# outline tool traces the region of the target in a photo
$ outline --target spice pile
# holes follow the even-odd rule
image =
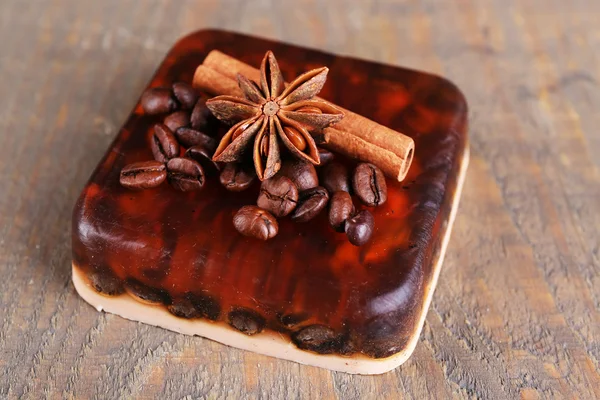
[[[226,189],[235,192],[249,188],[258,176],[261,183],[257,204],[244,206],[233,216],[233,224],[241,234],[265,240],[276,236],[279,228],[277,218],[289,217],[293,221],[303,223],[311,220],[328,207],[328,216],[331,227],[338,232],[345,232],[350,242],[357,246],[367,243],[374,231],[374,218],[369,210],[355,207],[351,193],[365,206],[372,207],[386,203],[387,188],[383,170],[370,163],[358,163],[351,172],[345,164],[332,161],[335,154],[317,146],[324,130],[342,119],[345,114],[338,107],[315,97],[324,85],[328,69],[320,68],[307,72],[289,84],[285,84],[273,53],[268,52],[261,65],[260,82],[256,83],[238,74],[238,84],[244,97],[219,96],[205,101],[188,83],[176,82],[169,88],[151,88],[142,95],[141,104],[146,114],[167,114],[162,123],[154,125],[151,147],[154,160],[126,165],[121,172],[120,181],[123,186],[133,189],[152,189],[166,181],[180,191],[200,190],[204,185],[207,176],[218,175],[221,183]],[[209,132],[217,133],[217,119],[232,127],[218,141]]]

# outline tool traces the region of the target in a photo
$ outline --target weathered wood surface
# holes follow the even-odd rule
[[[5,0],[0,3],[0,341],[0,398],[399,398],[600,398],[600,84],[600,1],[495,0],[472,1],[296,1],[293,9],[280,1],[153,1]],[[251,33],[339,53],[445,74],[462,88],[471,104],[471,165],[447,257],[421,339],[411,359],[392,373],[372,377],[344,375],[252,354],[99,313],[78,298],[70,282],[70,212],[77,195],[170,45],[181,35],[201,27],[215,27]]]

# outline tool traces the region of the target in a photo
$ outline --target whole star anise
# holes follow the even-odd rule
[[[343,112],[328,102],[313,99],[324,85],[328,71],[326,67],[315,69],[301,75],[286,87],[283,77],[273,53],[269,50],[263,59],[260,70],[260,85],[238,73],[238,84],[245,98],[230,96],[218,96],[205,102],[213,114],[222,121],[235,124],[223,137],[213,157],[214,162],[236,162],[241,161],[253,138],[253,158],[257,174],[260,180],[265,180],[275,175],[281,166],[280,149],[280,141],[295,156],[317,165],[320,164],[319,152],[313,138],[309,132],[317,132],[343,118]]]

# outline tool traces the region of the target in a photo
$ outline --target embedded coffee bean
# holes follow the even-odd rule
[[[323,166],[331,162],[334,158],[334,154],[331,152],[327,150],[322,148],[318,148],[320,161],[320,166]]]
[[[156,124],[154,127],[154,133],[151,142],[151,149],[155,159],[160,162],[166,163],[170,159],[179,156],[179,145],[171,130],[165,124]]]
[[[329,196],[327,190],[320,186],[306,190],[299,193],[299,198],[297,206],[291,216],[291,220],[298,222],[306,222],[312,219],[320,213],[326,206],[329,200]]]
[[[325,354],[336,352],[339,347],[340,347],[341,341],[340,337],[329,327],[322,325],[315,324],[303,328],[292,335],[292,340],[298,348],[308,350],[314,351],[318,353]]]
[[[197,145],[189,148],[186,152],[184,157],[192,159],[198,162],[203,168],[207,176],[213,176],[219,173],[220,169],[221,169],[220,165],[212,160],[212,153],[208,151],[205,147],[201,145]]]
[[[167,177],[171,185],[177,189],[183,191],[201,190],[205,182],[205,177],[203,168],[199,163],[193,160],[185,158],[173,158],[167,162]]]
[[[379,168],[372,164],[366,163],[361,163],[356,167],[353,178],[353,188],[354,192],[365,205],[370,206],[378,206],[385,203],[387,199],[387,187],[385,177],[383,173]]]
[[[174,132],[181,127],[187,127],[190,123],[190,115],[188,111],[176,111],[165,118],[163,122],[172,132]]]
[[[355,215],[346,220],[345,229],[346,234],[350,243],[356,246],[361,246],[368,242],[374,230],[374,218],[370,211],[366,210],[362,210]]]
[[[228,316],[230,325],[241,332],[247,335],[253,335],[260,332],[264,329],[266,323],[265,318],[256,312],[251,310],[241,308],[231,311]]]
[[[171,88],[164,88],[152,88],[148,89],[142,94],[140,102],[145,113],[150,114],[161,114],[173,112],[177,109],[178,105]]]
[[[287,126],[282,129],[284,133],[287,138],[298,150],[303,151],[306,149],[307,144],[305,139],[301,133],[297,130],[293,128]]]
[[[127,165],[121,170],[120,177],[120,182],[122,186],[133,189],[146,189],[156,187],[166,180],[167,174],[165,164],[158,161],[146,161]]]
[[[196,130],[205,130],[210,133],[216,127],[218,120],[213,116],[211,112],[206,105],[206,98],[199,98],[194,107],[192,111],[190,119],[191,123],[191,127]]]
[[[312,163],[295,158],[284,161],[278,173],[280,175],[288,177],[297,187],[300,192],[315,187],[319,185],[318,175],[314,166]]]
[[[270,212],[277,217],[282,217],[287,215],[295,209],[298,199],[298,190],[295,184],[287,177],[278,175],[270,179],[263,181],[261,185],[260,192],[257,202],[258,206]]]
[[[248,188],[254,181],[256,177],[255,169],[253,167],[249,167],[239,163],[228,163],[222,170],[220,176],[220,183],[228,190],[234,192],[239,192]]]
[[[143,303],[150,304],[170,304],[171,300],[169,294],[165,290],[161,289],[152,288],[147,286],[135,279],[130,278],[125,281],[125,290],[133,297],[137,300]]]
[[[186,127],[181,127],[175,131],[175,135],[178,141],[185,147],[190,147],[200,145],[204,147],[209,151],[213,152],[216,150],[218,143],[215,139],[209,136],[204,133],[194,129]]]
[[[187,319],[196,318],[201,316],[199,312],[191,301],[187,298],[182,298],[178,299],[174,299],[171,305],[167,307],[169,312],[178,317]]]
[[[329,221],[334,230],[338,232],[344,232],[346,220],[352,215],[354,214],[354,206],[350,194],[345,191],[336,191],[331,198],[329,212]]]
[[[267,211],[255,206],[243,206],[236,214],[233,219],[234,227],[243,235],[263,240],[267,240],[277,235],[278,231],[278,224],[276,218]]]
[[[175,97],[183,109],[192,109],[195,105],[198,99],[199,95],[193,87],[187,83],[183,82],[177,82],[173,84],[173,92]]]
[[[218,301],[215,299],[206,295],[194,294],[190,294],[189,298],[202,317],[215,321],[219,318],[221,311],[221,307]]]
[[[113,274],[111,270],[107,269],[103,271],[95,271],[89,274],[88,277],[90,283],[93,288],[98,292],[108,296],[114,296],[123,293],[124,289],[121,281],[118,277]]]
[[[346,166],[339,163],[333,162],[326,165],[321,171],[321,177],[320,181],[322,186],[323,186],[332,194],[338,191],[342,191],[349,192],[350,190],[349,174]]]

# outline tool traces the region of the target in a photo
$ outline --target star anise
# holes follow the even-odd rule
[[[230,96],[218,96],[205,103],[216,117],[223,121],[235,124],[223,137],[213,157],[214,162],[238,162],[242,160],[253,138],[253,158],[258,178],[262,180],[268,179],[277,173],[281,165],[280,150],[280,141],[296,157],[310,162],[316,165],[320,164],[319,152],[313,138],[309,132],[318,132],[343,118],[343,113],[333,105],[325,101],[312,99],[324,86],[328,71],[326,67],[315,69],[303,74],[286,86],[273,52],[268,51],[263,59],[260,70],[260,85],[238,73],[238,84],[245,98]]]

